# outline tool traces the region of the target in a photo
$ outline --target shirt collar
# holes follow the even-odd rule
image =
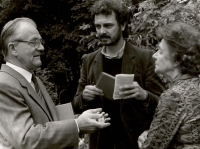
[[[119,59],[123,56],[125,47],[125,42],[126,44],[125,40],[124,43],[121,49],[117,52],[115,56],[111,56],[106,53],[106,47],[104,46],[101,51],[101,52],[106,58],[111,59]]]
[[[6,61],[6,65],[10,67],[19,73],[23,76],[24,76],[26,80],[30,83],[31,83],[32,74],[26,70],[11,63],[7,62]]]

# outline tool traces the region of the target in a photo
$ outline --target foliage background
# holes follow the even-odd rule
[[[42,57],[43,64],[41,68],[37,70],[37,74],[42,80],[46,86],[49,93],[56,104],[65,103],[72,100],[76,90],[80,74],[81,60],[82,55],[98,49],[102,45],[96,37],[93,23],[93,19],[89,12],[89,8],[93,4],[95,0],[58,0],[54,1],[44,0],[0,0],[0,29],[8,21],[17,17],[28,17],[34,20],[38,26],[38,30],[45,41],[45,51]],[[192,24],[199,28],[200,16],[199,0],[187,0],[183,3],[178,3],[178,0],[145,0],[147,1],[139,0],[121,0],[128,6],[131,17],[129,24],[129,36],[127,40],[140,47],[142,47],[155,50],[158,41],[155,35],[155,30],[158,26],[179,20]],[[0,56],[0,63],[4,63],[2,54]]]
[[[80,76],[81,58],[85,53],[89,53],[98,49],[101,45],[100,41],[96,38],[93,22],[93,19],[89,12],[89,8],[93,4],[95,0],[58,0],[54,1],[44,0],[0,0],[0,30],[6,22],[17,17],[28,17],[34,20],[38,26],[38,29],[41,35],[46,42],[45,47],[45,51],[42,56],[43,66],[37,70],[37,74],[41,79],[43,81],[55,104],[60,104],[68,102],[72,100],[77,88],[79,76]],[[128,7],[131,18],[129,24],[129,37],[126,39],[139,47],[156,50],[156,46],[159,41],[155,35],[155,29],[159,26],[175,21],[182,21],[193,25],[200,29],[200,0],[126,0],[122,0]],[[84,149],[88,149],[88,137],[80,138],[79,148]],[[4,63],[2,55],[0,53],[0,64]]]

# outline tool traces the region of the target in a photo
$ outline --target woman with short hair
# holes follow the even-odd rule
[[[180,22],[175,22],[162,27],[158,29],[157,34],[161,39],[158,50],[153,56],[156,59],[155,64],[155,72],[162,75],[168,79],[171,84],[170,88],[165,91],[161,94],[158,106],[146,138],[141,147],[143,149],[200,149],[200,82],[199,76],[200,72],[200,35],[198,31],[193,27],[187,24]],[[141,141],[142,134],[139,138],[140,142]]]

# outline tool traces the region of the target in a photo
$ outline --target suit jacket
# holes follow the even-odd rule
[[[129,74],[135,74],[134,80],[138,82],[140,86],[148,92],[148,98],[146,102],[135,100],[137,99],[132,99],[120,100],[120,111],[121,117],[134,149],[138,149],[137,141],[138,137],[144,130],[148,129],[152,120],[154,113],[156,107],[158,102],[158,97],[163,91],[165,89],[160,78],[155,74],[154,69],[155,68],[154,61],[152,58],[153,51],[138,48],[127,42],[125,46],[124,53],[122,61],[122,73]],[[101,50],[98,50],[83,57],[83,60],[81,72],[81,78],[80,76],[77,92],[73,100],[73,105],[75,112],[79,113],[89,108],[93,108],[100,107],[104,104],[102,98],[97,96],[95,99],[90,102],[85,102],[82,97],[82,92],[86,85],[91,85],[92,83],[96,83],[100,74],[103,70],[103,66]],[[93,133],[90,138],[91,139],[90,144],[90,149],[96,149],[98,145],[98,132]]]
[[[29,83],[23,76],[13,69],[6,65],[2,65],[0,73],[0,123],[0,148],[25,149],[59,149],[69,147],[73,148],[77,148],[78,144],[78,131],[77,126],[74,119],[68,120],[58,121],[58,118],[54,104],[51,98],[47,92],[42,82],[37,77],[38,84],[42,94],[44,98],[44,101],[42,101],[36,92]]]

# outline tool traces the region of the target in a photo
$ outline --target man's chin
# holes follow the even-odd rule
[[[115,45],[111,42],[103,42],[102,40],[101,44],[104,46],[110,46]]]
[[[39,59],[38,61],[34,63],[35,67],[39,67],[43,64],[42,63]]]
[[[118,42],[118,40],[114,41],[109,41],[111,40],[107,41],[109,40],[105,41],[107,40],[101,40],[101,44],[104,46],[115,46]]]
[[[101,44],[104,46],[109,46],[111,44],[103,43]]]

